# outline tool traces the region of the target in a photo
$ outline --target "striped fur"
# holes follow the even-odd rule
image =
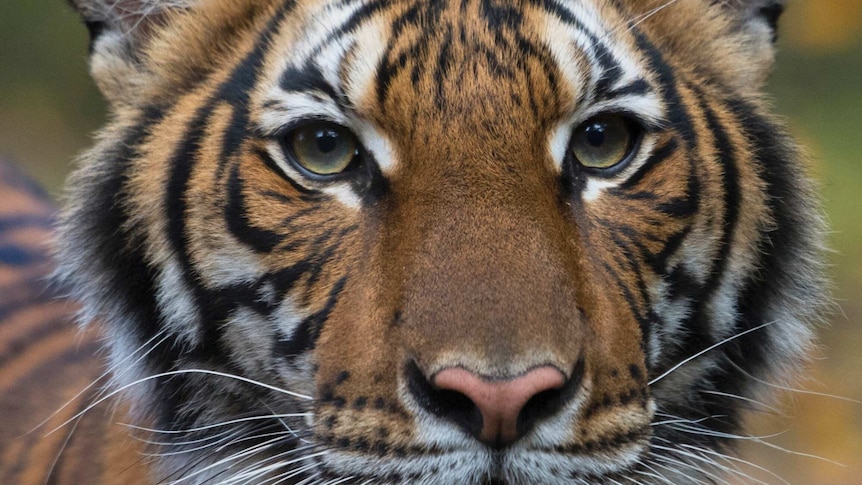
[[[92,73],[113,107],[112,118],[71,179],[59,232],[60,280],[82,304],[81,322],[103,321],[113,389],[122,390],[136,438],[149,440],[154,483],[700,483],[741,476],[731,455],[745,409],[768,396],[768,384],[793,376],[811,341],[811,327],[827,305],[820,253],[824,227],[798,149],[762,103],[761,87],[771,65],[774,22],[780,1],[648,0],[286,0],[230,1],[74,0],[93,33]],[[557,368],[567,384],[533,405],[520,439],[508,446],[487,446],[472,436],[476,410],[429,384],[440,371],[453,368],[504,381],[542,366]],[[308,120],[333,122],[351,130],[362,145],[360,161],[335,178],[314,177],[291,161],[284,147],[286,134]],[[580,167],[568,149],[573,130],[594,115],[623,114],[640,134],[632,160],[610,172]]]
[[[49,253],[55,209],[45,193],[10,164],[0,163],[0,397],[0,484],[43,485],[47,483],[116,483],[116,477],[122,476],[132,483],[146,483],[144,471],[136,468],[140,459],[137,452],[138,444],[121,428],[113,430],[111,417],[116,406],[107,404],[96,407],[73,427],[61,425],[85,408],[100,389],[101,362],[96,355],[100,345],[94,332],[81,333],[73,324],[75,305],[63,298],[59,288],[49,285],[48,280],[53,267]]]

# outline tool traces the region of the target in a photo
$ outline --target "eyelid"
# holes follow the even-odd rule
[[[665,119],[649,119],[634,111],[625,109],[616,109],[614,110],[604,111],[592,114],[574,127],[576,129],[585,123],[598,117],[613,116],[619,116],[638,128],[644,133],[653,134],[662,130],[668,125]]]
[[[337,120],[333,120],[325,116],[307,116],[309,117],[298,118],[290,121],[276,128],[267,130],[259,127],[256,134],[262,139],[281,140],[294,131],[302,126],[314,123],[327,123],[336,125],[353,133],[351,129],[343,123]]]

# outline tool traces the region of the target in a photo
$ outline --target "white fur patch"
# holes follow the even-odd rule
[[[269,90],[265,100],[271,106],[262,111],[258,121],[261,131],[266,134],[280,133],[284,128],[297,122],[310,119],[319,120],[327,120],[344,126],[348,125],[348,118],[331,98],[317,96],[308,92],[286,92],[278,86]]]
[[[164,322],[171,334],[178,336],[182,341],[191,345],[197,345],[199,338],[200,316],[191,293],[183,280],[183,270],[174,259],[168,259],[159,274],[156,298],[162,314],[169,316]]]

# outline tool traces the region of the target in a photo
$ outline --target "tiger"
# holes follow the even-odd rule
[[[4,454],[3,483],[336,484],[678,484],[747,481],[736,452],[748,412],[802,372],[830,300],[823,256],[826,227],[805,154],[772,112],[764,87],[774,60],[777,22],[785,4],[777,0],[70,0],[91,33],[90,68],[110,108],[107,123],[75,165],[56,226],[54,288],[59,288],[87,337],[78,337],[87,381],[38,382],[73,403],[26,394],[23,407],[57,405],[47,424],[48,452]]]

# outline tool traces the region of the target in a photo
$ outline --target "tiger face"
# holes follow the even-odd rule
[[[113,107],[111,120],[72,178],[61,231],[61,276],[85,304],[82,320],[104,323],[115,381],[160,457],[153,477],[195,483],[679,483],[737,473],[729,453],[745,407],[801,360],[825,299],[819,252],[822,224],[796,148],[762,106],[760,90],[771,63],[774,23],[781,5],[775,1],[498,0],[276,0],[242,1],[74,0],[93,33],[92,73]]]

